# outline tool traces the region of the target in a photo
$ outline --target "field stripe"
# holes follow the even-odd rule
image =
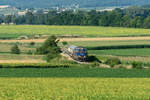
[[[146,36],[148,37],[110,37],[96,38],[64,38],[60,39],[61,43],[63,41],[73,42],[71,41],[118,41],[133,40],[150,40],[150,36]],[[40,42],[38,43],[43,42],[46,40],[44,39],[26,39],[24,40],[0,40],[0,42],[24,42],[22,43],[27,42]]]

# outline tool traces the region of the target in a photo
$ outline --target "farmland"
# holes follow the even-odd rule
[[[150,36],[150,29],[141,29],[127,28],[123,28],[113,27],[115,28],[109,27],[105,27],[87,26],[55,26],[37,25],[32,25],[34,26],[28,25],[3,25],[5,26],[0,26],[0,32],[1,38],[16,38],[23,35],[40,35],[38,34],[45,35],[76,35],[84,37],[103,37],[126,36]]]
[[[124,100],[133,99],[140,100],[142,99],[147,100],[150,98],[149,95],[149,84],[150,80],[148,78],[146,79],[140,79],[140,83],[138,78],[132,79],[126,79],[116,78],[118,79],[112,78],[63,78],[10,78],[12,79],[6,78],[0,78],[1,79],[0,83],[1,87],[0,86],[1,92],[1,99],[7,99],[28,100],[30,99],[35,100],[42,99],[49,100],[53,99],[70,100],[81,100],[86,99],[91,100],[95,100],[99,99],[104,100],[108,99],[115,100]]]
[[[150,77],[149,70],[141,70],[143,71],[137,70],[115,69],[96,69],[75,68],[71,69],[0,69],[0,99],[7,99],[5,100],[11,99],[24,100],[33,99],[31,100],[43,99],[47,100],[51,99],[74,100],[81,99],[85,99],[96,100],[100,98],[102,100],[110,99],[119,100],[123,100],[134,99],[139,100],[144,99],[146,100],[150,98],[149,95],[150,95],[149,90],[150,90],[149,83],[150,81],[148,77]]]
[[[150,51],[149,53],[150,49],[149,48],[146,48],[142,49],[124,49],[110,50],[90,50],[89,52],[90,54],[103,55],[109,55],[124,56],[150,56]]]
[[[106,100],[127,100],[134,99],[139,100],[143,99],[146,100],[150,99],[150,89],[149,85],[150,79],[149,80],[150,75],[149,71],[150,61],[150,43],[150,29],[141,29],[109,27],[82,26],[51,26],[33,25],[35,26],[27,25],[5,25],[0,27],[0,89],[0,99],[5,100],[10,100],[14,99],[19,100],[38,100],[42,99],[47,100],[84,100],[99,100],[97,99]],[[102,63],[109,58],[118,58],[122,61],[122,65],[129,66],[135,61],[139,62],[146,66],[146,68],[140,69],[132,68],[134,69],[127,69],[123,67],[117,68],[103,68],[101,64],[93,62],[86,64],[80,64],[64,57],[57,59],[52,60],[49,64],[44,59],[44,55],[40,55],[36,54],[36,48],[40,47],[42,43],[46,38],[41,36],[39,39],[16,39],[21,36],[26,36],[31,37],[39,34],[44,35],[59,35],[63,36],[72,35],[77,35],[81,38],[64,38],[59,41],[59,46],[63,47],[62,42],[67,41],[68,45],[66,46],[73,45],[82,46],[88,48],[89,55],[93,55],[97,57]],[[21,55],[15,54],[11,54],[11,47],[16,43],[21,51]],[[35,43],[34,45],[31,45],[31,41]]]

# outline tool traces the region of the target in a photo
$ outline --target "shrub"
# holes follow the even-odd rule
[[[112,67],[114,67],[116,65],[122,64],[121,63],[120,59],[116,58],[111,58],[107,59],[104,63],[110,65]]]
[[[143,68],[143,64],[140,62],[132,62],[132,64],[133,68],[142,69]]]
[[[43,63],[12,63],[14,64],[10,63],[3,63],[5,64],[0,64],[0,68],[70,68],[71,66],[64,64],[57,64]]]
[[[35,45],[35,42],[31,42],[30,45],[33,46]]]
[[[96,61],[94,61],[91,66],[94,67],[99,67],[100,65],[100,63]]]
[[[13,47],[12,45],[11,52],[13,54],[20,54],[20,50],[17,44],[16,43]]]
[[[68,44],[66,41],[63,41],[62,43],[64,46]]]
[[[30,49],[27,53],[27,54],[32,55],[33,53],[32,49],[31,51]]]
[[[92,55],[93,56],[88,56],[88,57],[87,61],[90,62],[97,62],[101,63],[101,62],[97,57]]]

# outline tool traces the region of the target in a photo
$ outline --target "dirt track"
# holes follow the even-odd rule
[[[62,41],[66,41],[70,42],[75,41],[118,41],[133,40],[150,40],[150,36],[146,36],[148,37],[109,37],[95,38],[64,38],[59,40]],[[46,40],[44,39],[27,39],[25,40],[0,40],[0,42],[40,42],[38,43],[43,42]]]

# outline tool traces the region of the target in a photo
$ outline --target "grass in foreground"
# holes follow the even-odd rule
[[[54,69],[35,69],[31,68],[33,69],[0,69],[0,99],[5,100],[9,100],[13,99],[20,100],[42,100],[40,99],[49,100],[99,100],[97,99],[106,100],[149,100],[150,98],[150,89],[149,85],[150,81],[149,76],[150,78],[149,70],[139,70],[133,69],[135,70],[117,69],[92,69],[80,68]]]
[[[55,26],[37,25],[7,25],[3,26],[0,26],[0,34],[1,38],[17,38],[18,36],[29,35],[36,35],[40,34],[47,35],[77,35],[91,37],[99,37],[104,36],[104,37],[121,36],[145,36],[150,35],[150,29],[141,29],[127,28],[111,27],[107,27],[89,26]]]
[[[0,99],[3,100],[54,100],[103,100],[149,100],[150,98],[150,86],[149,88],[150,79],[148,78],[134,78],[130,79],[122,78],[124,79],[118,78],[0,78]]]

